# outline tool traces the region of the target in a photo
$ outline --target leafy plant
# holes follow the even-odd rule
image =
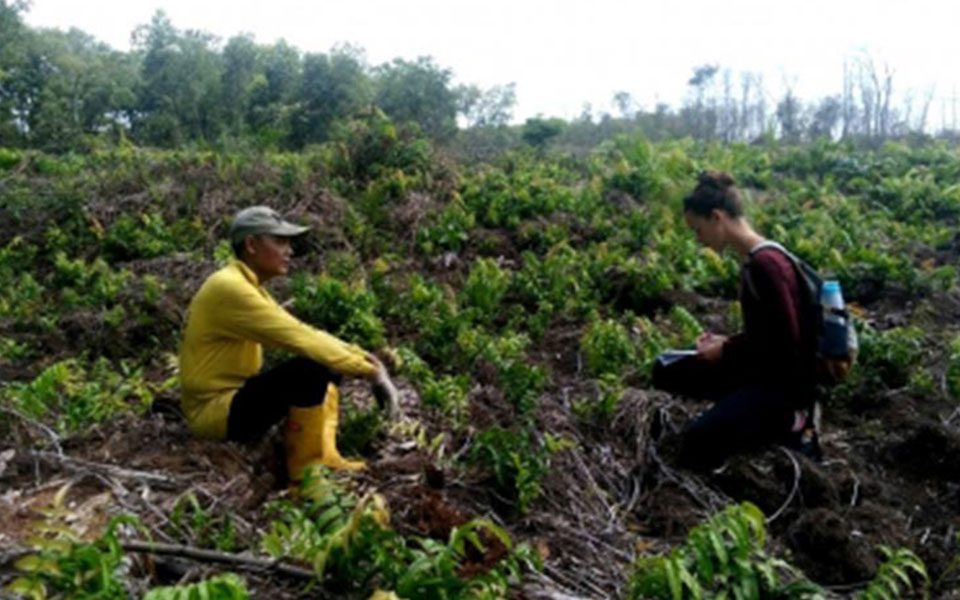
[[[518,582],[524,569],[539,569],[540,558],[526,544],[514,547],[508,534],[501,528],[486,520],[477,519],[453,528],[445,544],[429,539],[421,539],[419,548],[410,549],[409,567],[396,581],[392,587],[402,598],[431,598],[454,597],[490,600],[502,598],[507,595],[510,584]],[[473,554],[482,556],[487,553],[490,542],[499,543],[506,551],[505,556],[496,567],[469,578],[462,577],[460,571],[464,562]]]
[[[581,346],[588,371],[595,376],[613,375],[620,376],[626,368],[635,366],[637,357],[635,348],[627,329],[613,319],[595,319],[587,328],[581,340]]]
[[[351,591],[369,594],[375,588],[394,590],[402,597],[456,597],[501,598],[506,591],[508,582],[516,582],[522,568],[539,568],[539,558],[525,545],[514,546],[505,532],[487,521],[473,521],[453,529],[446,544],[428,538],[405,538],[388,527],[389,516],[382,497],[368,494],[359,499],[323,471],[317,471],[303,483],[301,494],[307,499],[302,506],[283,501],[270,507],[278,516],[271,524],[261,543],[262,549],[274,558],[287,557],[308,561],[329,590]],[[461,566],[473,555],[486,553],[484,538],[501,543],[507,551],[494,567],[472,576],[460,575]]]
[[[370,453],[374,443],[381,433],[384,427],[384,420],[382,411],[375,406],[366,409],[359,407],[352,403],[344,403],[342,409],[342,419],[338,435],[338,443],[342,452],[346,455],[366,455]]]
[[[477,437],[470,456],[474,462],[490,470],[493,474],[499,491],[514,501],[521,513],[526,513],[542,492],[541,481],[549,473],[551,450],[548,440],[540,441],[530,430],[510,430],[497,427],[493,427],[482,432]]]
[[[295,310],[307,321],[338,336],[367,348],[378,348],[384,344],[384,325],[376,314],[377,298],[361,284],[348,285],[336,279],[323,275],[316,277],[298,275],[293,278],[292,287]]]
[[[247,600],[249,595],[244,582],[240,577],[232,573],[225,573],[206,580],[188,585],[161,587],[152,589],[144,596],[144,600]]]
[[[122,549],[117,536],[119,527],[126,525],[139,525],[132,517],[113,517],[100,537],[91,542],[84,541],[69,525],[72,514],[64,503],[70,488],[69,484],[62,487],[53,498],[50,506],[38,511],[41,518],[31,524],[32,535],[30,544],[35,552],[16,561],[15,567],[21,574],[7,586],[6,590],[38,600],[50,597],[79,598],[126,599],[128,594],[121,578]]]
[[[500,268],[496,261],[484,257],[473,264],[463,288],[460,294],[463,304],[473,317],[483,322],[489,323],[496,316],[501,302],[511,283],[511,273]]]
[[[841,385],[831,390],[832,397],[841,400],[846,400],[858,394],[870,394],[882,389],[894,389],[904,387],[911,383],[911,377],[925,352],[924,332],[916,327],[903,327],[884,330],[878,330],[867,324],[857,322],[860,348],[856,363],[850,378]]]
[[[445,207],[431,218],[428,224],[420,228],[417,234],[417,239],[421,249],[428,255],[441,251],[459,252],[469,239],[470,233],[475,225],[475,217],[459,200],[455,200]]]
[[[230,513],[218,513],[212,514],[211,510],[204,508],[194,493],[188,492],[178,498],[170,515],[170,523],[175,533],[185,540],[188,544],[200,547],[208,547],[227,552],[235,550],[237,546],[236,530]]]
[[[120,261],[142,258],[151,258],[194,247],[202,237],[204,232],[200,222],[184,220],[168,225],[164,220],[163,216],[156,212],[145,212],[138,215],[123,214],[114,222],[106,232],[103,241],[103,250],[111,260]]]
[[[766,533],[763,513],[751,503],[745,502],[739,505],[732,505],[691,530],[685,542],[666,555],[647,556],[637,559],[630,581],[630,597],[681,600],[689,598],[807,598],[824,595],[823,591],[784,561],[767,555],[764,549]]]
[[[903,597],[916,589],[916,583],[918,579],[924,594],[930,582],[929,576],[923,561],[907,548],[899,548],[895,550],[885,547],[880,547],[880,552],[884,555],[885,559],[878,569],[876,574],[864,591],[857,595],[858,600],[890,600]]]
[[[0,337],[0,365],[4,362],[14,362],[26,358],[31,352],[29,346],[12,338]]]
[[[65,432],[77,431],[123,412],[145,409],[153,400],[154,388],[144,380],[141,369],[132,369],[126,362],[119,363],[119,371],[115,370],[108,360],[100,358],[87,369],[78,360],[70,359],[56,363],[47,368],[30,383],[11,382],[0,388],[0,397],[10,402],[30,416],[44,418],[52,414],[59,430]]]
[[[960,397],[960,336],[956,336],[950,342],[948,348],[948,361],[946,374],[947,388],[952,397],[956,399]]]
[[[480,329],[469,328],[461,330],[456,343],[469,365],[477,365],[481,360],[496,368],[498,383],[508,401],[512,402],[522,416],[529,416],[535,407],[541,390],[546,382],[546,376],[542,368],[529,365],[526,355],[529,338],[522,334],[509,333],[499,337],[493,336]]]

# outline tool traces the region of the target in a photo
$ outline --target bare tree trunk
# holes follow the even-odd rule
[[[843,74],[842,122],[841,139],[847,139],[853,132],[855,125],[854,121],[853,94],[853,81],[848,60],[844,58]]]
[[[737,127],[737,135],[739,139],[744,140],[749,139],[749,115],[751,110],[750,101],[752,75],[744,72],[740,75],[741,83],[741,96]]]
[[[929,112],[932,101],[934,97],[935,87],[931,85],[928,89],[923,101],[919,119],[916,128],[919,132],[923,133],[926,131]]]

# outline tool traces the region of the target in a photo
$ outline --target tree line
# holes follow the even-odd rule
[[[513,83],[482,89],[474,85],[454,85],[452,72],[427,57],[369,65],[361,48],[341,44],[324,53],[303,53],[284,41],[259,45],[251,35],[236,35],[225,42],[203,31],[177,29],[161,10],[132,33],[132,50],[118,51],[75,28],[68,31],[29,28],[23,21],[27,0],[0,0],[0,145],[58,152],[85,149],[104,141],[128,140],[141,145],[172,147],[238,142],[263,147],[299,149],[333,139],[344,122],[379,109],[395,122],[415,124],[423,135],[441,144],[450,143],[471,154],[485,154],[520,145],[539,147],[554,143],[585,149],[617,133],[641,131],[653,139],[682,137],[729,142],[772,138],[793,143],[825,137],[871,141],[929,133],[933,91],[894,98],[894,73],[863,56],[846,65],[843,90],[814,102],[804,102],[788,87],[781,98],[772,99],[758,73],[735,74],[716,65],[699,65],[688,81],[688,96],[677,109],[662,103],[649,110],[641,109],[626,91],[613,95],[611,112],[596,112],[587,105],[581,117],[570,120],[535,117],[518,126],[511,125],[517,92]],[[944,118],[940,135],[953,136],[953,132]]]

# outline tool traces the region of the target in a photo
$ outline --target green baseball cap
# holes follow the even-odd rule
[[[299,236],[309,231],[309,227],[294,224],[283,219],[278,212],[268,206],[254,206],[240,210],[235,216],[230,226],[229,233],[230,238],[233,243],[241,241],[249,235],[261,235],[265,234],[283,237],[294,237]]]

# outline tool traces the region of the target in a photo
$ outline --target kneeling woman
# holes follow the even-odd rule
[[[682,463],[693,468],[712,468],[720,465],[729,455],[774,443],[800,447],[800,431],[811,426],[815,373],[815,325],[809,299],[802,289],[803,282],[790,258],[776,245],[766,240],[753,229],[744,216],[742,203],[732,177],[724,172],[701,173],[696,189],[684,200],[685,219],[701,243],[718,252],[730,248],[742,258],[739,295],[745,330],[732,337],[706,333],[698,339],[696,356],[664,369],[655,369],[654,382],[658,387],[678,393],[717,400],[716,404],[689,424],[683,434]],[[814,454],[819,448],[807,448]]]

